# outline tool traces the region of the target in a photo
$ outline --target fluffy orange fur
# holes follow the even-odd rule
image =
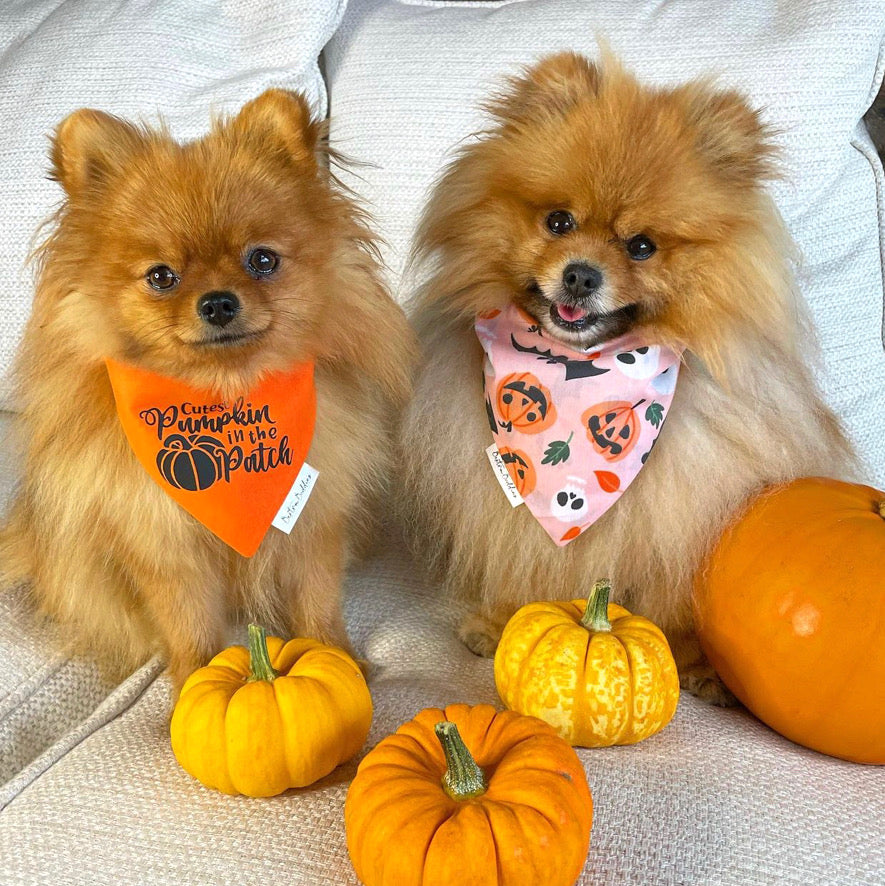
[[[0,539],[3,584],[27,581],[40,608],[59,621],[76,649],[93,653],[110,669],[121,673],[157,651],[165,654],[177,684],[223,645],[230,617],[237,611],[290,635],[305,635],[348,648],[339,599],[342,573],[356,533],[367,524],[372,501],[385,487],[394,417],[408,396],[414,336],[381,282],[371,234],[360,211],[335,182],[323,160],[323,132],[301,96],[270,89],[192,144],[177,144],[165,132],[139,127],[97,111],[78,110],[59,125],[52,146],[53,173],[67,194],[39,258],[40,270],[33,308],[18,358],[19,434],[24,452],[24,477]],[[308,460],[321,474],[309,503],[290,537],[271,529],[253,558],[242,558],[189,516],[151,480],[132,454],[118,420],[104,361],[108,356],[230,398],[246,392],[266,374],[303,360],[316,360],[317,420]],[[215,290],[235,292],[243,307],[230,327],[241,339],[206,345],[206,325],[195,309],[200,295]],[[279,269],[267,280],[246,272],[247,252],[260,245],[279,254]],[[173,293],[159,293],[147,286],[146,271],[159,263],[173,268],[181,280]]]
[[[403,428],[404,501],[418,549],[440,569],[450,590],[470,602],[459,635],[478,654],[492,654],[503,624],[518,606],[535,599],[569,599],[586,593],[594,578],[610,575],[623,605],[654,620],[668,634],[686,687],[721,702],[726,695],[701,655],[693,630],[690,602],[692,580],[712,542],[748,499],[768,484],[810,474],[839,475],[850,469],[853,458],[836,419],[822,401],[806,361],[811,342],[791,273],[793,250],[763,185],[775,172],[770,135],[741,96],[700,81],[670,89],[646,88],[610,58],[600,67],[573,53],[543,59],[488,103],[493,125],[460,152],[435,187],[418,234],[417,265],[428,277],[415,299],[414,313],[425,357]],[[511,510],[483,453],[491,440],[481,387],[482,351],[473,329],[475,315],[514,302],[537,317],[546,335],[560,334],[549,320],[566,263],[591,263],[605,275],[594,309],[601,314],[596,333],[579,337],[585,347],[628,325],[650,342],[686,349],[672,408],[647,464],[617,504],[577,540],[558,549],[524,507]],[[651,238],[658,250],[645,261],[631,260],[626,243],[639,234]],[[544,224],[549,212],[570,211],[577,227],[557,237]],[[574,348],[575,335],[561,335]]]

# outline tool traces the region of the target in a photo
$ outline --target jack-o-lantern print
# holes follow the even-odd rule
[[[217,438],[204,435],[193,435],[186,437],[180,434],[174,434],[166,437],[156,459],[157,466],[161,474],[168,483],[175,488],[191,491],[201,491],[209,487],[219,478],[219,468],[215,453],[224,446]]]
[[[532,493],[536,487],[537,477],[535,468],[530,458],[524,451],[501,447],[499,453],[519,493],[523,498]]]
[[[533,374],[522,372],[508,374],[499,384],[497,390],[497,409],[502,421],[502,426],[508,430],[513,429],[526,434],[536,434],[550,427],[556,421],[556,410],[549,391]]]
[[[582,420],[587,436],[595,451],[602,455],[607,461],[614,462],[623,458],[633,449],[639,436],[641,426],[634,410],[645,401],[641,400],[634,404],[627,401],[608,401],[597,404],[583,413]]]

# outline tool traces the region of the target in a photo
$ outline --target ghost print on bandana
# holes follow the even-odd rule
[[[533,319],[514,306],[478,318],[474,328],[485,353],[484,370],[485,406],[500,457],[529,510],[557,545],[563,546],[581,534],[617,502],[644,465],[667,416],[675,389],[682,354],[662,346],[648,344],[630,333],[586,351],[576,351],[546,337]]]

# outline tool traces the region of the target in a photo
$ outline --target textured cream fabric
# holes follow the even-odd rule
[[[239,0],[121,0],[6,0],[0,6],[0,212],[0,284],[4,309],[0,318],[0,404],[11,403],[7,373],[32,301],[32,272],[24,265],[38,225],[46,219],[62,195],[58,185],[46,179],[48,136],[61,119],[75,109],[86,105],[155,124],[161,115],[176,138],[189,139],[204,133],[212,113],[230,112],[271,85],[304,90],[319,113],[326,113],[326,93],[316,59],[342,16],[347,0],[291,0],[284,4]]]
[[[343,177],[370,205],[390,246],[385,250],[393,284],[404,298],[411,288],[401,275],[418,214],[432,182],[458,144],[484,125],[476,105],[509,74],[551,51],[571,49],[597,55],[597,33],[646,83],[673,84],[703,74],[716,74],[723,85],[744,91],[778,131],[786,177],[770,189],[803,253],[801,284],[819,333],[824,357],[819,378],[829,401],[843,419],[869,466],[868,477],[885,486],[885,351],[883,347],[883,287],[879,213],[883,212],[882,168],[859,121],[873,99],[885,65],[881,50],[885,21],[885,5],[879,0],[755,0],[739,3],[723,0],[634,3],[610,0],[527,0],[500,5],[488,3],[399,3],[392,0],[365,0],[351,4],[325,55],[332,110],[332,139],[340,150],[368,164]]]
[[[746,886],[880,886],[885,862],[885,769],[853,765],[802,749],[773,733],[742,711],[716,709],[684,696],[674,721],[660,734],[632,747],[580,752],[594,797],[595,815],[590,852],[581,882],[584,886],[680,884]],[[203,788],[176,766],[168,741],[169,688],[162,678],[138,696],[149,673],[140,673],[108,700],[107,707],[122,712],[88,736],[61,745],[56,764],[46,769],[46,758],[0,794],[0,804],[10,801],[0,816],[0,880],[5,885],[143,886],[151,884],[339,886],[356,883],[346,854],[342,806],[357,763],[345,764],[314,787],[265,800],[228,797]],[[496,702],[491,662],[473,657],[453,636],[456,613],[439,598],[437,590],[394,542],[391,549],[351,576],[346,616],[358,651],[370,660],[375,716],[367,748],[425,706],[457,702]]]

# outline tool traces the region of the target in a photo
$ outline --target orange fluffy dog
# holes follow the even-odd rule
[[[18,364],[24,478],[0,540],[4,583],[28,580],[41,609],[62,622],[78,648],[91,651],[119,672],[161,650],[178,684],[223,645],[231,612],[240,611],[284,631],[347,647],[339,596],[342,575],[354,528],[367,523],[369,501],[384,488],[393,418],[407,396],[412,337],[403,315],[381,285],[370,233],[359,211],[335,184],[322,159],[321,125],[311,120],[306,102],[298,95],[271,89],[195,143],[178,145],[164,133],[137,127],[97,111],[79,110],[60,123],[52,148],[53,173],[67,192],[54,231],[40,252],[40,277]],[[271,528],[253,557],[240,556],[169,498],[136,459],[120,426],[106,363],[107,358],[207,391],[230,403],[266,378],[304,360],[315,363],[316,423],[307,461],[320,472],[317,486],[291,536]]]
[[[739,95],[699,82],[672,89],[645,88],[612,60],[600,68],[576,54],[561,54],[540,62],[488,105],[494,125],[459,153],[435,189],[418,235],[418,255],[430,277],[416,298],[415,317],[426,357],[403,429],[407,505],[419,548],[443,571],[450,589],[473,604],[459,635],[476,654],[492,655],[505,620],[528,600],[581,597],[601,575],[613,578],[618,601],[657,622],[668,634],[686,687],[721,702],[726,696],[700,653],[693,631],[690,600],[693,578],[711,544],[743,504],[766,485],[808,474],[839,475],[851,458],[837,421],[823,403],[805,361],[808,339],[790,270],[792,249],[762,184],[773,174],[771,142],[758,117]],[[683,353],[671,409],[646,464],[616,504],[569,544],[557,547],[525,506],[511,509],[485,458],[496,418],[482,396],[483,350],[473,323],[516,305],[546,346],[587,353],[624,334]],[[532,373],[545,348],[541,344],[525,365]]]

